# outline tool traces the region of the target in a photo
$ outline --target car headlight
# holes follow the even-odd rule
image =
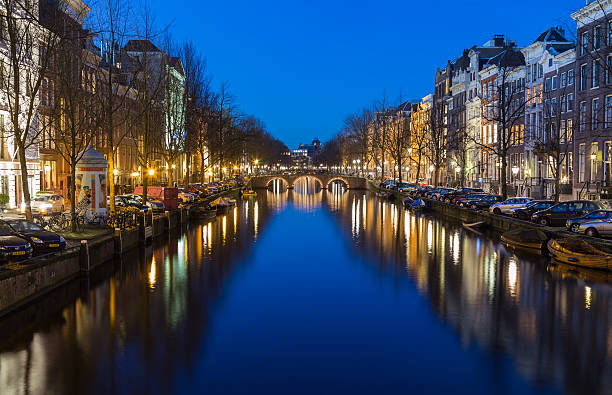
[[[52,204],[44,203],[40,205],[40,208],[43,209],[49,209],[53,206],[50,205]]]
[[[61,243],[65,243],[65,239],[61,236],[59,238],[59,242]]]
[[[39,238],[35,237],[31,237],[31,241],[37,244],[40,244],[45,243]]]

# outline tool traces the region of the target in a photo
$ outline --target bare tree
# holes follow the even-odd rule
[[[402,170],[406,160],[406,156],[410,143],[410,128],[409,124],[410,120],[410,105],[407,103],[403,103],[398,108],[392,111],[388,129],[389,130],[386,148],[395,164],[393,175],[397,169],[398,179],[401,184],[402,181]],[[408,105],[408,111],[403,107]]]
[[[434,168],[434,186],[438,186],[440,181],[439,178],[441,170],[446,160],[446,140],[445,136],[447,127],[446,120],[446,108],[444,103],[434,100],[427,115],[425,126],[426,143],[427,147],[425,151],[426,157]]]
[[[28,160],[36,160],[38,138],[42,130],[39,124],[39,93],[46,73],[53,60],[58,45],[62,37],[69,34],[72,26],[59,24],[64,22],[53,18],[44,12],[39,12],[39,3],[27,0],[0,0],[0,39],[6,46],[0,61],[0,92],[2,102],[9,114],[8,130],[4,138],[11,138],[14,143],[9,145],[11,158],[19,160],[21,182],[26,218],[32,219],[30,202],[31,194],[28,178]],[[52,7],[57,10],[69,6],[59,0]]]
[[[352,142],[357,151],[356,153],[360,159],[362,165],[361,168],[368,168],[373,156],[373,145],[371,139],[370,126],[373,120],[373,116],[372,111],[366,108],[355,114],[348,116],[344,121],[344,125],[346,132],[346,138]]]
[[[91,143],[101,124],[97,111],[93,111],[98,103],[95,97],[95,71],[98,65],[99,59],[93,51],[88,34],[84,30],[82,34],[64,38],[58,47],[56,60],[49,74],[53,82],[55,99],[52,104],[44,96],[41,104],[51,104],[48,122],[41,122],[41,126],[48,131],[48,135],[54,138],[54,150],[65,162],[70,169],[69,190],[72,231],[76,232],[76,168],[86,149]]]
[[[483,134],[481,138],[476,137],[473,142],[495,157],[500,169],[501,194],[507,199],[508,193],[508,155],[513,145],[524,143],[524,128],[525,94],[520,72],[525,63],[523,55],[510,46],[498,56],[497,63],[490,66],[491,81],[487,83],[491,88],[487,90],[485,96],[483,87],[483,119],[488,125],[492,125],[492,134]]]
[[[100,78],[96,81],[97,88],[98,108],[101,115],[103,124],[102,129],[107,150],[108,170],[107,176],[109,189],[110,205],[110,214],[115,215],[115,189],[114,174],[116,154],[119,146],[128,135],[129,129],[125,127],[129,119],[124,109],[129,97],[134,94],[131,84],[131,76],[127,67],[130,59],[120,50],[133,34],[131,27],[133,26],[131,3],[119,0],[101,0],[98,8],[95,9],[92,19],[92,30],[96,35],[102,58]]]

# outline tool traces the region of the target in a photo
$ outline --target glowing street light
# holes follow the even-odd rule
[[[148,172],[150,176],[154,176],[155,172],[155,169],[152,168],[148,170]]]

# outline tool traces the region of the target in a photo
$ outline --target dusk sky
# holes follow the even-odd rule
[[[585,4],[582,0],[566,0],[543,2],[532,1],[495,3],[495,9],[478,1],[436,1],[420,2],[398,1],[246,1],[150,0],[160,26],[172,23],[173,36],[177,41],[192,40],[206,58],[216,87],[223,81],[229,81],[241,111],[257,116],[265,123],[269,131],[292,148],[301,142],[310,142],[315,136],[324,141],[339,131],[345,116],[383,97],[385,91],[388,98],[397,101],[401,93],[404,99],[418,99],[432,91],[435,68],[444,66],[447,59],[458,56],[464,48],[483,43],[495,34],[505,34],[522,46],[530,44],[545,28],[555,25],[575,28],[568,15]]]

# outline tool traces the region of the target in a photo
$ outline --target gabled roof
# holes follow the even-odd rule
[[[500,53],[496,56],[490,59],[486,64],[486,66],[495,65],[499,67],[515,67],[525,65],[525,59],[523,53],[519,50],[514,47],[507,47]]]
[[[155,45],[148,40],[129,40],[124,47],[125,50],[129,52],[161,52]]]
[[[571,43],[571,41],[567,39],[564,35],[565,33],[563,29],[559,27],[552,27],[541,33],[538,37],[533,43],[539,42],[546,43]]]

